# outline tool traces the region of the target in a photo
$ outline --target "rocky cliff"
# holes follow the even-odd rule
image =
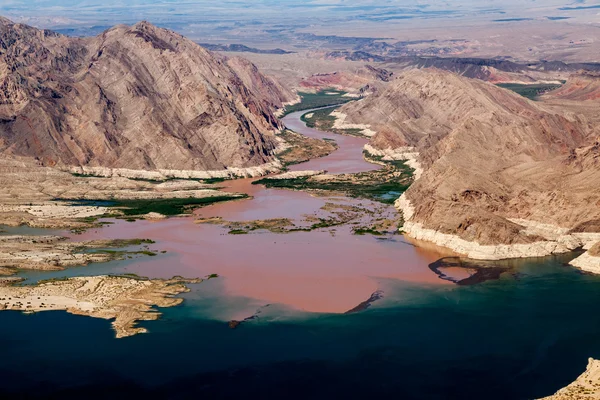
[[[582,246],[591,246],[595,240],[600,240],[600,191],[596,190],[600,182],[600,131],[589,113],[577,113],[572,106],[569,111],[541,102],[534,102],[488,83],[437,70],[414,70],[402,74],[383,90],[363,100],[343,106],[340,110],[349,122],[366,123],[377,133],[369,144],[373,149],[402,158],[415,158],[422,173],[398,204],[405,212],[406,223],[404,229],[410,235],[446,246],[475,258],[503,258],[546,255]]]
[[[270,79],[261,75],[251,63],[240,59],[229,59],[213,54],[176,33],[142,22],[132,26],[117,26],[93,38],[72,38],[1,19],[0,24],[0,154],[33,157],[46,166],[81,166],[156,170],[221,170],[229,167],[246,168],[272,162],[275,143],[272,134],[282,128],[272,111],[290,99],[290,94]]]

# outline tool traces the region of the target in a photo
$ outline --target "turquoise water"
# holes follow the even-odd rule
[[[63,231],[47,229],[39,228],[33,228],[25,225],[16,227],[12,227],[4,225],[0,225],[0,236],[5,235],[60,235]]]
[[[147,256],[134,254],[127,256],[131,258],[103,263],[93,263],[85,266],[71,267],[64,270],[49,271],[41,270],[24,270],[19,272],[18,276],[25,279],[21,284],[34,284],[43,280],[68,277],[109,275],[121,275],[129,273],[135,273],[138,271],[129,268],[136,265],[144,265],[144,261],[162,261],[168,264],[172,258],[170,254],[158,254],[150,258]],[[118,249],[125,251],[138,251],[143,248],[140,246],[133,246]]]
[[[151,333],[115,340],[108,321],[53,312],[26,315],[12,312],[0,312],[0,341],[3,345],[0,365],[0,397],[11,397],[18,393],[53,395],[61,398],[102,397],[117,390],[123,397],[170,398],[347,398],[458,399],[527,399],[548,395],[571,381],[584,370],[588,357],[600,357],[600,320],[597,309],[600,299],[600,277],[582,274],[564,264],[570,256],[510,262],[511,270],[499,279],[470,286],[433,286],[409,284],[389,279],[380,284],[385,297],[363,312],[347,315],[314,314],[300,313],[275,305],[261,308],[257,318],[231,330],[225,322],[214,319],[220,309],[242,304],[247,300],[222,296],[219,279],[204,282],[184,296],[186,300],[181,307],[165,309],[162,320],[143,323]]]

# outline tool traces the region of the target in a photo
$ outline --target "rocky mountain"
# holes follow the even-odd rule
[[[345,105],[340,109],[349,123],[368,123],[377,133],[369,145],[373,150],[389,157],[415,158],[422,173],[399,202],[407,221],[404,229],[412,236],[432,241],[476,258],[501,258],[542,255],[590,244],[588,240],[600,240],[600,209],[600,129],[594,114],[531,101],[509,91],[479,80],[470,79],[439,70],[426,69],[409,71],[400,75],[384,89],[360,101]]]
[[[414,69],[434,68],[451,72],[465,77],[479,79],[495,83],[511,82],[522,83],[534,83],[540,81],[556,81],[579,71],[600,72],[600,63],[567,63],[559,61],[547,61],[517,62],[499,58],[444,57],[440,56],[426,56],[412,55],[392,56],[386,55],[385,47],[381,52],[371,53],[363,51],[337,51],[329,52],[324,55],[324,59],[330,59],[354,61],[375,62],[381,67],[395,71]]]
[[[548,95],[548,99],[564,100],[587,101],[587,100],[596,101],[600,100],[600,72],[583,71],[579,71],[579,73],[572,75],[564,86]]]
[[[240,59],[229,59],[212,53],[176,33],[142,22],[132,26],[116,26],[93,38],[72,38],[1,19],[0,24],[0,154],[33,157],[46,166],[80,166],[136,169],[203,170],[252,167],[272,161],[275,142],[272,135],[282,127],[273,114],[274,109],[291,98],[291,94],[263,75],[250,63]]]
[[[380,62],[386,61],[385,57],[369,53],[362,51],[352,51],[338,50],[336,51],[328,52],[325,56],[326,59],[340,60],[339,59],[350,61]]]
[[[383,83],[388,82],[392,79],[393,73],[383,68],[377,68],[370,65],[366,65],[352,70],[315,74],[301,80],[299,84],[300,88],[304,89],[321,90],[331,88],[335,88],[341,90],[347,90],[353,92],[372,92]]]
[[[246,52],[260,54],[274,54],[278,55],[287,54],[291,54],[294,52],[287,51],[279,48],[273,49],[260,49],[246,46],[242,44],[226,44],[228,45],[218,44],[200,43],[201,46],[207,49],[212,51],[235,52]]]

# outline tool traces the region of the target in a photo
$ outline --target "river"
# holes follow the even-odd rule
[[[151,247],[167,254],[55,272],[29,272],[22,275],[31,281],[54,277],[128,272],[151,277],[202,276],[217,273],[219,277],[194,286],[181,306],[162,310],[162,320],[142,323],[151,333],[117,340],[106,321],[54,312],[25,315],[14,312],[0,312],[0,340],[4,347],[0,367],[0,393],[53,393],[60,398],[98,397],[118,389],[122,396],[154,398],[211,398],[318,399],[384,397],[408,399],[525,399],[546,396],[568,383],[586,368],[587,357],[600,357],[600,324],[596,306],[600,298],[600,277],[585,275],[566,265],[573,255],[493,263],[505,272],[497,278],[466,287],[442,279],[428,266],[445,255],[440,250],[418,246],[399,235],[380,237],[353,235],[349,227],[283,234],[259,231],[244,235],[230,235],[225,227],[195,223],[193,216],[160,221],[116,222],[102,229],[89,231],[76,239],[115,238],[149,238],[158,242]],[[324,198],[297,191],[268,189],[247,179],[225,182],[226,190],[250,193],[251,199],[215,204],[196,211],[196,217],[220,217],[233,221],[275,218],[303,219],[307,215],[319,215],[326,203],[357,205],[393,215],[396,210],[383,204],[342,197]],[[332,173],[357,172],[379,168],[362,160],[364,139],[323,133],[308,128],[299,120],[304,111],[285,117],[286,126],[311,137],[335,139],[340,149],[327,157],[294,166],[294,170],[325,169]],[[377,293],[376,300],[360,312],[345,314]],[[228,329],[227,321],[255,316],[235,329]],[[474,274],[473,268],[448,268],[457,276]]]
[[[153,222],[141,221],[134,223],[118,220],[106,228],[73,237],[78,240],[117,238],[147,238],[157,241],[156,249],[167,250],[168,256],[131,263],[126,270],[144,276],[166,278],[175,275],[198,277],[216,273],[220,275],[227,295],[250,298],[265,304],[275,303],[310,312],[346,312],[365,300],[380,288],[380,280],[389,278],[435,285],[446,285],[427,266],[439,258],[441,254],[417,248],[397,234],[382,238],[354,235],[348,226],[309,232],[278,234],[262,231],[246,235],[227,235],[228,229],[217,226],[195,224],[193,218],[175,218],[165,221]],[[268,189],[261,185],[251,185],[255,178],[223,182],[226,191],[249,193],[251,199],[216,204],[197,210],[196,215],[203,218],[220,217],[229,221],[240,221],[287,218],[297,221],[308,215],[318,216],[324,213],[320,209],[328,203],[361,206],[382,214],[396,215],[394,207],[370,201],[338,197],[330,198],[316,197],[304,192],[278,189]],[[365,161],[361,155],[366,139],[326,133],[307,128],[300,119],[304,112],[287,115],[284,122],[289,128],[311,137],[336,139],[338,150],[329,156],[292,166],[291,170],[322,169],[332,173],[349,173],[373,170],[381,167]],[[232,309],[220,316],[224,320],[236,319],[252,315],[255,310],[243,309]],[[96,266],[85,270],[94,275],[105,267]]]

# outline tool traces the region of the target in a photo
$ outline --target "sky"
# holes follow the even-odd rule
[[[133,19],[146,18],[184,19],[189,18],[197,19],[226,17],[237,18],[251,18],[265,21],[275,16],[283,20],[306,16],[321,17],[326,16],[339,19],[381,15],[387,13],[397,13],[408,16],[424,17],[461,15],[470,13],[491,12],[506,13],[512,16],[522,13],[562,11],[569,14],[575,14],[593,10],[596,5],[600,8],[600,2],[583,0],[389,0],[209,0],[0,0],[0,13],[10,18],[34,18],[45,19],[56,18],[58,22],[62,19],[86,23],[106,21],[125,22]]]
[[[237,41],[250,37],[259,41],[282,32],[315,32],[335,34],[336,28],[345,25],[345,35],[349,33],[348,24],[364,27],[376,24],[402,24],[408,21],[418,26],[434,26],[442,22],[453,21],[459,24],[464,20],[490,23],[554,19],[571,23],[600,23],[600,0],[0,0],[0,14],[16,22],[26,23],[41,28],[53,29],[62,33],[78,36],[94,35],[111,26],[121,23],[131,24],[141,20],[147,20],[159,26],[175,30],[196,40],[220,42]],[[280,39],[285,42],[289,36],[282,35]]]

